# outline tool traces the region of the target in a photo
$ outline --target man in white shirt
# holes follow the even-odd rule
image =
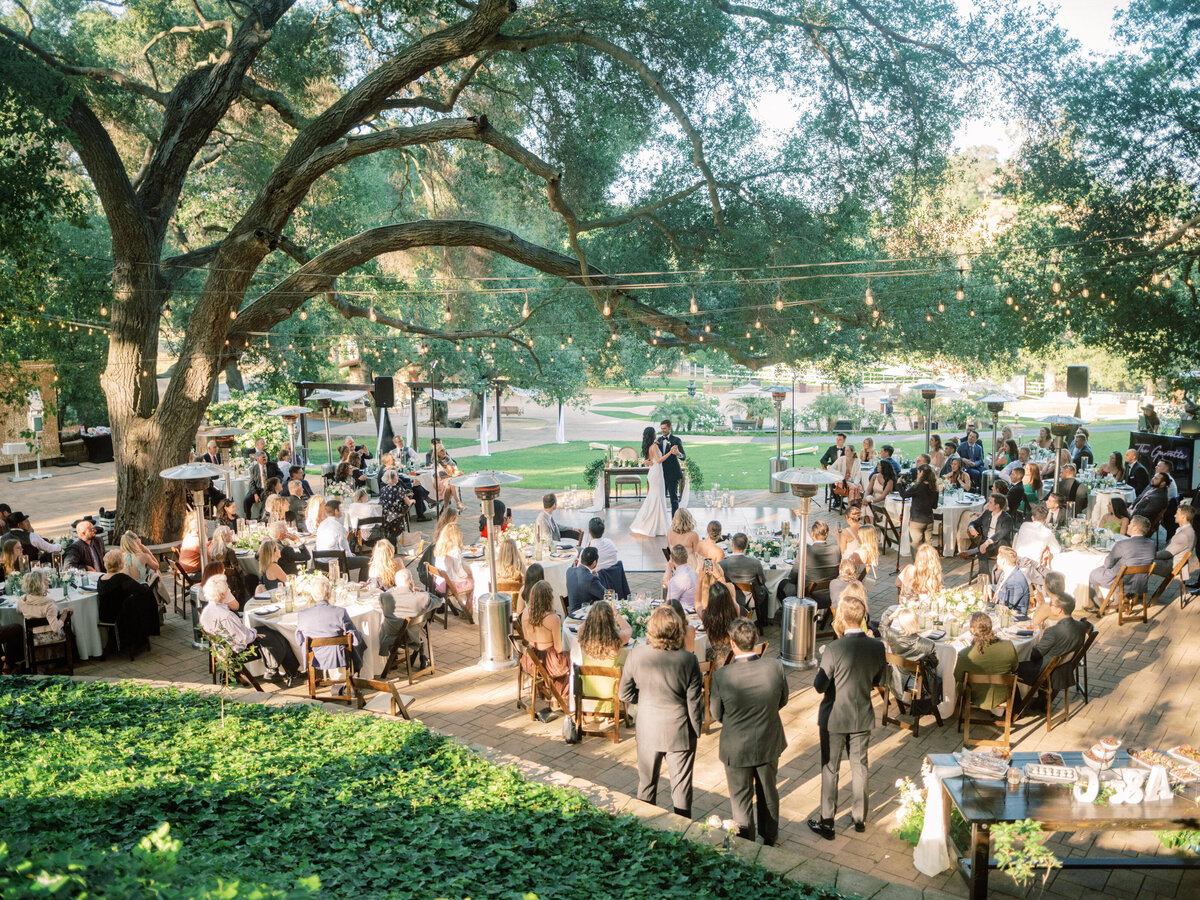
[[[269,676],[274,679],[285,678],[288,688],[300,681],[299,666],[291,645],[282,634],[265,626],[249,627],[242,620],[229,606],[229,602],[235,602],[225,575],[213,575],[204,585],[202,591],[205,603],[199,618],[200,628],[204,633],[224,637],[229,641],[235,653],[252,646],[258,651]]]
[[[595,548],[600,556],[595,570],[599,571],[616,565],[618,561],[618,555],[616,545],[609,539],[604,537],[605,528],[603,520],[599,517],[593,517],[589,522],[588,528],[589,532],[589,540],[587,545]]]
[[[369,560],[365,557],[352,555],[346,530],[341,521],[341,502],[335,499],[326,501],[325,507],[326,517],[319,525],[316,532],[315,551],[343,551],[346,555],[346,571],[354,580],[358,580],[361,570],[368,566]],[[321,568],[327,567],[327,563],[323,564]]]
[[[1014,460],[1010,460],[1006,466],[1001,471],[1001,475],[1008,480],[1012,470],[1019,466],[1023,468],[1027,467],[1030,456],[1030,450],[1026,447],[1021,447],[1018,451],[1018,457]]]
[[[40,554],[55,555],[62,549],[57,545],[46,540],[34,531],[26,514],[18,511],[10,514],[7,521],[9,530],[4,537],[18,540],[23,546],[24,553],[35,563],[39,560]]]
[[[356,529],[360,519],[379,516],[381,512],[378,508],[369,502],[369,494],[366,488],[359,488],[354,494],[351,502],[347,507],[345,513],[346,527],[349,531]]]
[[[562,539],[580,541],[583,535],[579,530],[560,526],[554,518],[554,513],[558,507],[555,493],[547,493],[542,498],[543,510],[538,516],[535,523],[535,529],[540,529],[542,534],[556,541]]]
[[[694,612],[696,591],[698,583],[696,571],[688,564],[688,553],[686,547],[676,544],[670,551],[670,559],[664,577],[664,585],[666,589],[666,600],[678,599],[686,611]]]
[[[1053,529],[1046,525],[1049,513],[1047,505],[1039,503],[1033,507],[1030,520],[1021,525],[1013,542],[1013,548],[1019,558],[1025,558],[1040,566],[1043,552],[1048,549],[1052,557],[1061,552],[1061,547]]]

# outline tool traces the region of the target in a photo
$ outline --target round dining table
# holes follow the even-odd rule
[[[1088,521],[1091,526],[1098,527],[1102,518],[1112,511],[1112,502],[1114,498],[1121,498],[1126,504],[1127,508],[1131,508],[1136,498],[1136,492],[1131,486],[1122,484],[1111,487],[1091,490],[1088,495]]]
[[[948,492],[934,512],[942,515],[943,543],[943,557],[953,557],[959,550],[959,535],[964,515],[968,522],[980,514],[986,504],[986,498],[975,494],[965,494],[960,497],[952,492]],[[900,539],[900,556],[911,556],[910,540],[908,530],[908,508],[911,504],[910,500],[902,499],[897,492],[886,498],[885,507],[894,522],[900,522],[903,514]]]
[[[102,657],[103,653],[103,644],[100,636],[97,591],[93,589],[74,587],[65,591],[61,588],[51,588],[47,595],[54,600],[60,611],[74,609],[71,625],[75,640],[76,653],[79,660]],[[24,624],[24,617],[16,606],[17,597],[7,596],[0,598],[0,625]]]

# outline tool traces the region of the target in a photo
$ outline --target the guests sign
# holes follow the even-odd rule
[[[1196,486],[1200,486],[1200,471],[1197,467],[1200,460],[1195,452],[1195,442],[1189,437],[1181,437],[1151,433],[1131,432],[1129,447],[1138,451],[1140,461],[1152,472],[1159,461],[1166,461],[1171,467],[1171,474],[1181,494],[1190,493]]]

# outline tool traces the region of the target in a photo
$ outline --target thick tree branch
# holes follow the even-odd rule
[[[524,52],[537,47],[563,43],[579,43],[590,47],[613,58],[631,68],[668,108],[693,147],[693,163],[701,173],[707,186],[714,220],[718,227],[724,230],[724,220],[716,181],[705,157],[702,138],[678,99],[666,89],[659,74],[655,72],[642,60],[621,46],[582,29],[566,29],[535,32],[522,35],[498,35],[488,43],[493,48]]]
[[[416,96],[408,98],[398,98],[387,102],[380,110],[423,108],[437,112],[447,114],[453,110],[461,94],[469,84],[478,70],[493,54],[489,51],[479,55],[467,70],[456,83],[445,101],[425,96]]]
[[[169,293],[181,278],[189,272],[206,266],[215,258],[221,247],[221,242],[216,242],[163,260],[160,269],[163,290]]]
[[[296,109],[285,95],[280,92],[267,88],[248,75],[243,80],[241,90],[241,96],[259,108],[271,108],[278,114],[283,122],[297,130],[304,128],[310,120]]]

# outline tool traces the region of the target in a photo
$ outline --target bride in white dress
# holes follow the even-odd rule
[[[647,537],[664,536],[668,533],[668,520],[665,484],[661,463],[663,458],[655,439],[656,433],[653,427],[647,427],[643,433],[641,456],[648,461],[649,468],[647,479],[647,495],[630,529],[631,533]]]

